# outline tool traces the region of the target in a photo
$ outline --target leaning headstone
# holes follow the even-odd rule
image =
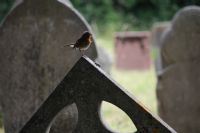
[[[156,58],[154,63],[155,65],[155,69],[158,74],[160,72],[162,68],[161,63],[160,48],[161,47],[160,44],[162,43],[160,43],[163,33],[164,32],[166,28],[170,26],[170,22],[157,22],[159,23],[155,23],[152,28],[151,33],[151,38],[150,36],[151,40],[152,47],[156,52],[157,50],[157,53]]]
[[[107,51],[103,47],[99,46],[97,46],[98,58],[96,59],[96,63],[100,65],[100,66],[106,73],[110,74],[111,70],[111,67],[113,62],[111,57]]]
[[[159,113],[162,118],[178,132],[183,133],[200,133],[200,121],[199,117],[200,109],[200,103],[199,99],[200,95],[200,81],[199,83],[200,75],[200,70],[199,72],[200,64],[200,44],[199,46],[200,38],[200,7],[194,6],[190,6],[192,7],[187,7],[179,11],[175,16],[172,22],[172,25],[168,28],[163,37],[161,43],[162,47],[161,52],[162,66],[162,70],[159,76],[157,88],[158,102]]]
[[[14,4],[15,5],[2,24],[0,28],[0,50],[1,48],[0,57],[0,100],[2,108],[4,125],[6,133],[17,133],[31,117],[41,104],[49,95],[57,85],[59,81],[63,78],[65,73],[69,71],[77,60],[81,57],[81,53],[70,48],[63,47],[64,45],[76,41],[84,31],[89,30],[87,23],[74,8],[68,6],[64,1],[60,2],[56,0],[26,0],[22,3]],[[59,133],[70,132],[74,128],[78,118],[75,103],[67,107],[53,120],[58,124],[53,124],[51,131],[51,133]],[[97,55],[94,43],[85,54],[94,60]]]
[[[160,48],[160,43],[161,37],[166,28],[170,26],[170,22],[159,22],[155,23],[152,27],[151,34],[151,42],[152,46]]]

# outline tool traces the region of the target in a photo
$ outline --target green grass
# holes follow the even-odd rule
[[[101,108],[102,114],[103,122],[109,127],[116,132],[121,132],[119,133],[127,132],[131,132],[136,131],[136,129],[134,125],[132,123],[129,117],[121,110],[117,107],[112,104],[105,102],[104,101]]]
[[[114,54],[114,45],[111,45],[114,43],[112,39],[106,37],[104,38],[98,38],[96,39],[97,43],[98,45],[99,43],[99,47],[100,46],[106,49],[106,50],[112,57]]]
[[[4,130],[2,129],[0,129],[0,133],[4,133]]]
[[[115,68],[112,69],[112,77],[123,87],[127,90],[133,95],[151,111],[155,113],[156,113],[156,98],[155,94],[156,82],[156,78],[155,73],[153,67],[149,70],[143,71],[122,71],[118,70]]]

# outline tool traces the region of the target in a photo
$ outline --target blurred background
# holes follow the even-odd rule
[[[109,58],[109,62],[112,64],[109,70],[109,73],[113,79],[119,83],[122,87],[126,89],[154,114],[157,114],[156,86],[157,80],[155,66],[155,61],[157,57],[159,49],[158,42],[154,38],[160,36],[163,29],[169,25],[172,18],[177,11],[182,8],[189,5],[200,5],[200,0],[83,0],[71,0],[72,5],[82,14],[89,23],[94,34],[97,45],[105,49],[105,51]],[[114,105],[104,102],[102,106],[102,116],[105,122],[114,130],[122,132],[131,132],[135,130],[135,128],[128,116],[122,111]],[[14,0],[0,0],[0,20],[1,22],[13,4]],[[135,50],[130,50],[132,43],[136,44]],[[127,47],[122,47],[123,43],[127,43]],[[1,117],[0,127],[3,128]]]

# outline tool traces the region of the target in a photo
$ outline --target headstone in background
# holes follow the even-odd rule
[[[200,121],[199,117],[200,113],[200,70],[199,72],[200,64],[200,14],[200,7],[195,6],[191,6],[183,9],[178,12],[175,16],[170,27],[165,32],[161,42],[162,47],[161,48],[162,70],[159,76],[157,88],[158,104],[159,113],[162,118],[178,132],[183,133],[200,133]]]
[[[97,46],[98,58],[96,59],[96,63],[99,63],[100,67],[107,73],[110,74],[111,70],[111,67],[113,62],[111,57],[107,51],[103,47],[99,46]]]
[[[160,43],[161,37],[166,28],[170,26],[170,22],[157,22],[159,23],[155,23],[152,28],[151,33],[151,42],[152,46],[160,48]]]
[[[151,33],[151,42],[153,51],[157,53],[154,53],[156,56],[154,64],[155,64],[155,68],[158,75],[159,73],[162,69],[162,65],[160,53],[160,46],[161,48],[160,44],[162,43],[160,43],[163,33],[164,32],[166,28],[170,26],[170,22],[158,22],[160,23],[155,23],[152,28]]]
[[[149,39],[150,35],[149,32],[119,32],[115,34],[115,51],[116,61],[116,65],[118,68],[130,70],[131,69],[140,70],[149,69],[150,67],[150,52],[149,54],[150,46]]]
[[[0,57],[0,100],[2,108],[4,125],[6,133],[17,133],[21,127],[25,124],[42,103],[49,95],[62,79],[65,73],[69,71],[75,63],[81,56],[81,53],[70,48],[62,47],[66,44],[72,43],[78,39],[84,31],[89,30],[88,26],[83,18],[74,8],[70,7],[62,1],[62,3],[55,0],[26,0],[22,3],[18,2],[14,7],[0,27],[0,50],[1,48]],[[75,105],[73,105],[68,107],[59,114],[54,123],[52,128],[51,133],[59,133],[70,132],[74,128],[77,121],[77,110]],[[94,43],[85,54],[94,60],[97,55]]]

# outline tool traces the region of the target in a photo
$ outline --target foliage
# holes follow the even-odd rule
[[[0,23],[1,21],[5,16],[6,14],[9,10],[12,5],[12,3],[15,1],[13,0],[0,0]]]
[[[83,1],[79,0],[75,0],[71,1],[76,8],[82,13],[91,24],[95,23],[98,27],[103,28],[103,30],[109,26],[114,24],[117,31],[118,30],[126,30],[129,28],[137,30],[141,30],[150,28],[153,23],[157,21],[163,21],[170,20],[176,11],[181,8],[187,5],[200,5],[200,0],[177,0],[179,1],[171,0],[94,0],[87,0]]]
[[[101,29],[102,31],[108,28],[106,27],[109,27],[112,31],[112,29],[119,30],[126,30],[128,29],[141,30],[150,28],[152,24],[153,23],[157,21],[163,21],[170,20],[176,11],[181,8],[187,5],[200,5],[200,0],[145,0],[83,0],[71,0],[72,4],[81,12],[93,27],[98,27],[95,29]],[[14,0],[0,0],[0,21],[2,20],[5,15],[9,10]]]
[[[115,12],[114,9],[114,7],[112,5],[112,0],[83,0],[85,1],[78,0],[75,0],[71,1],[75,7],[76,8],[80,11],[89,22],[90,23],[95,27],[97,27],[101,26],[102,28],[105,27],[111,26],[112,28],[112,22],[116,22],[115,23],[116,26],[120,20],[121,15],[119,15],[119,12]],[[111,23],[108,23],[108,19],[109,21]]]

